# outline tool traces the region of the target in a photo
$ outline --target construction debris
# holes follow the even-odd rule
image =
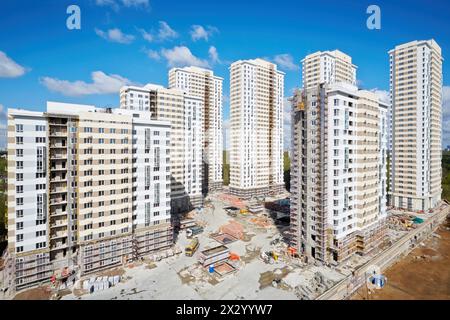
[[[223,193],[217,196],[217,198],[226,203],[227,203],[232,206],[236,207],[240,209],[244,209],[245,207],[245,205],[242,200],[235,196]]]
[[[216,234],[212,234],[211,237],[218,242],[224,245],[227,245],[234,242],[238,241],[238,238],[234,237],[231,235],[224,233],[220,233]]]
[[[263,228],[267,228],[272,226],[273,225],[271,221],[269,221],[269,219],[265,217],[256,217],[254,218],[253,218],[249,221],[251,222],[259,227]]]
[[[215,265],[214,270],[219,276],[223,277],[232,273],[236,272],[236,267],[231,264],[227,262],[224,262],[217,265]]]
[[[242,240],[244,237],[244,230],[243,226],[239,223],[233,220],[230,223],[221,227],[220,228],[220,232],[227,234],[237,239],[238,239]]]
[[[387,221],[388,225],[389,228],[396,231],[408,231],[412,229],[417,227],[417,223],[415,223],[415,221],[416,217],[413,217],[406,214],[396,214],[388,217]],[[422,218],[420,220],[423,222]]]

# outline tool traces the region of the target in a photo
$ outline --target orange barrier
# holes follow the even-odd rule
[[[230,253],[230,260],[233,261],[238,261],[240,260],[240,256],[235,253]]]

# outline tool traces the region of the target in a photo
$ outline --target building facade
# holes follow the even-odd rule
[[[230,192],[244,198],[256,196],[281,193],[284,189],[283,164],[283,113],[284,91],[284,73],[278,71],[275,64],[259,59],[234,62],[230,68],[231,83],[230,92],[230,106],[231,110],[230,129],[230,161],[231,165],[230,176]]]
[[[302,61],[302,70],[303,88],[314,88],[323,83],[327,83],[329,84],[343,82],[349,83],[355,85],[357,81],[356,76],[357,67],[352,62],[352,58],[339,50],[335,50],[333,51],[326,51],[322,52],[320,51],[306,56]]]
[[[437,206],[441,199],[442,190],[441,185],[442,171],[441,167],[442,149],[442,64],[443,60],[440,46],[433,40],[427,41],[415,41],[397,46],[389,52],[391,73],[390,89],[392,108],[392,148],[390,194],[390,204],[395,207],[416,211],[426,211]]]
[[[187,67],[183,68],[174,68],[169,71],[169,88],[176,88],[203,100],[204,110],[203,112],[204,118],[203,130],[204,134],[203,157],[203,193],[206,194],[211,191],[220,190],[223,186],[223,139],[222,134],[223,120],[223,101],[222,95],[223,79],[214,75],[213,71],[195,67]]]
[[[346,83],[337,84],[321,84],[317,88],[305,89],[296,93],[292,100],[292,120],[293,152],[291,178],[291,209],[292,245],[309,259],[323,263],[339,263],[355,253],[367,253],[380,244],[384,237],[386,212],[386,206],[387,124],[387,110],[385,105],[380,105],[376,94],[366,91],[360,91],[353,85]]]
[[[171,163],[170,167],[171,179],[171,207],[173,213],[182,213],[203,205],[202,182],[203,177],[202,173],[203,165],[202,161],[204,134],[203,129],[204,117],[203,113],[204,109],[203,99],[187,94],[179,89],[168,89],[161,86],[149,84],[144,87],[122,87],[120,94],[120,105],[123,110],[148,112],[152,119],[171,121]]]
[[[158,160],[169,161],[170,123],[151,120],[147,113],[126,114],[120,109],[103,109],[87,106],[48,102],[46,112],[34,112],[10,109],[8,115],[8,211],[9,251],[14,255],[16,286],[20,289],[48,279],[74,273],[84,274],[124,263],[146,253],[171,246],[173,241],[170,222],[170,202],[166,200],[170,191],[170,177],[165,170],[165,166],[157,166]],[[148,237],[147,246],[152,250],[142,251],[134,250],[138,242],[134,231],[153,230],[166,234],[163,246],[160,238]],[[143,153],[135,146],[148,138],[153,139]],[[158,133],[157,137],[147,136],[141,127]],[[148,223],[140,227],[141,216],[148,214]],[[145,181],[137,180],[138,171],[145,171]],[[149,206],[150,211],[142,211],[142,202]],[[159,199],[149,194],[164,195]],[[159,152],[160,160],[154,156]]]

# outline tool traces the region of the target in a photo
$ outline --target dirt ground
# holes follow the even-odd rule
[[[356,300],[366,299],[375,300],[450,300],[450,219],[435,233],[440,237],[432,237],[425,242],[425,246],[416,248],[405,258],[394,265],[386,271],[387,282],[386,286],[381,290],[377,290],[375,293],[368,295],[365,287],[361,288],[353,298]]]
[[[45,286],[43,286],[18,293],[14,298],[14,300],[49,300],[51,295],[51,292],[49,287]]]

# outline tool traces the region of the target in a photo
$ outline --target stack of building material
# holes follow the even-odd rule
[[[231,221],[230,223],[221,227],[220,228],[220,232],[226,234],[227,234],[237,239],[238,239],[242,240],[244,237],[244,229],[242,225],[235,221]]]
[[[86,292],[92,293],[109,289],[111,287],[117,285],[120,281],[120,276],[116,276],[110,277],[104,276],[106,277],[98,277],[97,279],[93,277],[88,280],[83,281],[83,290],[88,291]]]

